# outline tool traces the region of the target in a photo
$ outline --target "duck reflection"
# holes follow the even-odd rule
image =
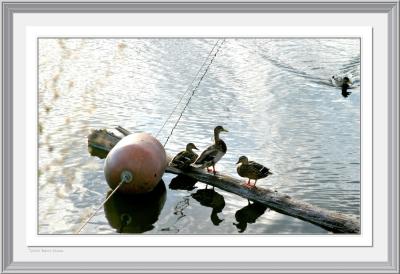
[[[194,185],[196,184],[197,180],[196,180],[185,175],[179,174],[181,175],[179,175],[172,179],[169,185],[169,188],[175,190],[184,190],[191,191],[195,189]]]
[[[347,98],[351,93],[351,92],[346,91],[348,90],[343,90],[342,88],[342,93],[341,93],[343,97]]]
[[[223,221],[223,220],[219,218],[217,214],[221,212],[225,206],[225,202],[223,197],[222,195],[217,193],[214,189],[201,189],[191,195],[191,196],[201,204],[201,205],[212,208],[212,212],[210,217],[213,224],[217,226]]]
[[[166,200],[166,188],[164,182],[161,180],[153,191],[144,194],[128,195],[116,192],[104,205],[105,215],[110,225],[117,230],[118,233],[141,233],[152,230],[154,227],[153,225],[157,220]],[[109,190],[107,197],[112,193]]]
[[[248,223],[255,223],[257,218],[264,214],[267,209],[267,206],[257,202],[252,203],[251,204],[249,200],[249,204],[236,212],[235,215],[236,221],[239,223],[233,223],[238,229],[239,233],[241,233],[245,231]]]

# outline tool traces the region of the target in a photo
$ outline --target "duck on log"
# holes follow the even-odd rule
[[[172,166],[168,166],[165,171],[174,174],[182,174],[194,179],[221,189],[252,201],[259,202],[280,213],[287,215],[309,222],[325,229],[328,231],[336,233],[360,233],[360,221],[356,216],[342,213],[321,208],[300,200],[294,198],[282,193],[265,188],[255,187],[257,188],[249,188],[243,185],[242,181],[228,175],[220,173],[212,174],[206,172],[202,169],[192,167],[188,169],[182,170]],[[106,130],[94,130],[88,137],[88,142],[89,152],[94,155],[104,158],[107,154],[118,142],[122,138]],[[125,136],[131,133],[127,130],[119,126],[115,129],[120,132]]]

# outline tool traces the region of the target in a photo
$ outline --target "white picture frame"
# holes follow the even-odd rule
[[[2,269],[4,273],[18,272],[85,273],[168,273],[268,273],[281,272],[290,273],[311,272],[349,273],[380,272],[395,273],[399,272],[398,255],[398,111],[398,27],[399,1],[380,2],[321,1],[319,2],[213,2],[120,2],[116,3],[104,2],[2,2],[3,49],[2,102],[3,115],[2,148]],[[15,159],[21,159],[25,155],[26,145],[23,132],[18,130],[19,121],[23,121],[25,117],[20,117],[18,100],[23,101],[24,90],[20,85],[20,78],[24,79],[25,73],[14,69],[20,62],[24,63],[26,56],[15,53],[27,50],[19,42],[18,37],[26,37],[30,26],[43,24],[34,17],[41,14],[54,15],[52,23],[55,28],[64,26],[57,19],[58,14],[68,16],[91,14],[101,15],[116,14],[151,16],[181,14],[186,15],[189,21],[192,14],[217,16],[227,14],[233,17],[242,14],[269,16],[276,15],[287,17],[288,25],[295,25],[290,21],[294,15],[311,14],[336,17],[338,25],[345,26],[351,22],[342,22],[345,14],[365,15],[372,14],[379,15],[375,21],[363,21],[361,25],[373,28],[373,65],[379,64],[379,58],[384,58],[387,65],[384,69],[373,67],[373,166],[373,184],[375,192],[382,188],[382,195],[374,199],[372,204],[374,215],[379,214],[382,207],[385,212],[385,235],[373,235],[373,244],[369,246],[339,247],[303,247],[264,247],[185,246],[139,246],[130,248],[117,246],[76,247],[39,246],[24,246],[24,238],[26,234],[21,233],[21,227],[17,226],[20,211],[27,208],[19,208],[15,198],[18,193],[16,177],[17,173],[25,174],[24,169],[19,170]],[[365,252],[364,260],[351,258],[326,260],[306,256],[310,254],[325,252],[335,254],[340,247],[346,249],[350,253]],[[265,252],[265,259],[243,257],[242,261],[229,259],[225,254],[236,253],[254,253]],[[270,259],[286,249],[291,249],[291,254],[297,254],[296,258],[292,255],[279,259]],[[90,252],[103,253],[100,261],[91,259]],[[105,259],[110,251],[120,254],[119,259]],[[383,139],[387,142],[384,153],[378,143]],[[69,259],[78,250],[82,254],[79,259]],[[380,44],[384,45],[387,54],[379,55]],[[379,218],[374,218],[373,223],[374,228],[380,225]],[[377,175],[386,172],[379,183]],[[313,22],[318,27],[325,25],[321,22]],[[187,27],[194,27],[187,20]],[[212,26],[212,22],[205,22],[205,25]],[[71,20],[71,25],[80,25]],[[25,177],[25,181],[35,179]],[[383,87],[379,91],[376,87]]]

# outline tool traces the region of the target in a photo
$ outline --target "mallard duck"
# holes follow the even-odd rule
[[[204,150],[194,164],[200,166],[200,168],[205,168],[209,171],[208,167],[212,166],[213,168],[213,173],[216,174],[215,168],[215,164],[224,156],[227,150],[227,147],[224,141],[221,139],[219,137],[220,132],[229,132],[221,126],[217,126],[214,130],[214,144],[210,146],[205,150]]]
[[[246,156],[241,156],[236,164],[237,164],[237,172],[241,177],[248,178],[248,181],[246,185],[249,186],[255,187],[257,180],[263,178],[267,177],[268,175],[273,174],[268,168],[258,163],[251,161],[250,162]],[[250,185],[250,181],[251,179],[255,179],[254,185]]]
[[[345,97],[346,97],[352,93],[348,91],[347,91],[351,86],[353,84],[351,80],[347,77],[338,77],[332,76],[331,80],[333,85],[337,87],[341,87],[342,92],[342,96]]]
[[[198,156],[193,150],[194,149],[198,150],[196,146],[192,143],[188,143],[186,146],[186,150],[179,152],[173,159],[170,164],[171,166],[176,167],[182,169],[188,168],[191,164],[195,162]]]
[[[333,85],[337,87],[342,87],[344,83],[345,84],[349,85],[349,86],[353,84],[351,80],[347,77],[343,77],[343,78],[339,76],[332,76],[331,81]]]

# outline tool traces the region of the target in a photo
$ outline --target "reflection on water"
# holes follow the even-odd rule
[[[190,204],[189,196],[185,196],[180,200],[178,201],[174,208],[174,210],[173,214],[175,215],[175,219],[174,219],[172,224],[168,226],[161,229],[161,231],[166,232],[178,233],[180,229],[179,230],[178,224],[180,220],[186,216],[184,212],[184,211]]]
[[[191,196],[196,200],[203,206],[212,208],[212,210],[210,218],[213,224],[217,226],[224,220],[218,217],[218,213],[222,212],[222,211],[225,206],[225,201],[223,196],[215,191],[214,189],[198,189],[195,194],[194,192]]]
[[[249,223],[251,224],[256,222],[256,219],[263,215],[267,208],[266,206],[257,202],[252,203],[248,202],[250,203],[246,206],[242,208],[235,213],[235,216],[237,223],[233,223],[238,229],[240,233],[242,233],[246,230],[248,222]]]
[[[341,93],[344,98],[346,98],[352,93],[346,90],[342,90],[342,93]]]
[[[169,188],[173,190],[184,190],[191,191],[195,189],[197,187],[193,186],[197,183],[197,180],[194,179],[185,175],[179,175],[174,178],[171,181],[169,185]]]
[[[166,151],[174,156],[191,141],[202,151],[212,142],[212,131],[217,124],[230,129],[223,137],[228,151],[218,163],[218,170],[238,178],[235,163],[241,154],[269,167],[275,174],[266,180],[259,180],[257,187],[269,187],[324,208],[360,215],[360,46],[359,39],[226,39],[190,101],[166,146]],[[201,66],[218,39],[39,39],[39,107],[38,111],[39,173],[38,187],[39,211],[39,234],[72,233],[101,202],[108,190],[103,173],[104,160],[90,156],[87,150],[87,137],[93,129],[110,128],[120,125],[133,132],[147,132],[155,135],[167,121],[157,137],[163,144],[192,93],[186,93]],[[170,181],[175,177],[166,173],[162,179],[169,185],[164,207],[158,218],[145,233],[216,234],[237,234],[235,213],[247,205],[247,200],[215,188],[223,198],[225,205],[222,212],[213,215],[210,223],[210,208],[202,205],[190,195],[205,187],[202,183]],[[277,233],[328,233],[311,224],[276,213],[262,214],[255,223],[249,222],[244,233],[254,234]],[[126,215],[118,217],[114,229],[101,211],[83,233],[113,233],[122,226],[127,227],[135,221]],[[334,87],[330,80],[332,75],[347,76],[353,81],[350,96],[342,97],[340,87]],[[166,120],[176,105],[176,111]]]
[[[154,228],[153,224],[157,221],[166,199],[166,190],[164,182],[162,180],[151,193],[132,195],[125,195],[117,192],[105,203],[104,207],[105,215],[111,227],[115,228],[118,233],[142,233],[153,229]],[[107,197],[110,195],[111,191],[109,191]]]

